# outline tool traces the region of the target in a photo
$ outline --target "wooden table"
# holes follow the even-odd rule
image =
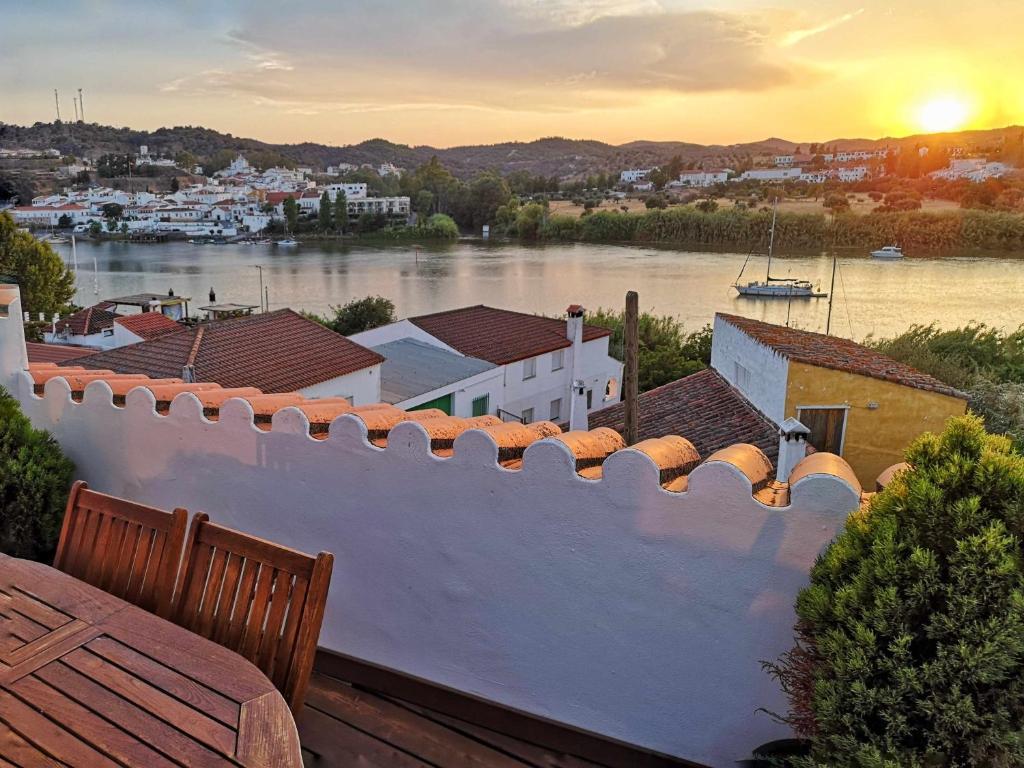
[[[38,766],[238,766],[297,767],[302,765],[298,736],[288,705],[262,672],[237,654],[47,566],[0,555],[0,768]]]

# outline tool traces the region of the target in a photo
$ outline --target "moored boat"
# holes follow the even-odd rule
[[[870,254],[872,258],[881,259],[900,259],[904,258],[904,254],[900,246],[889,245],[873,251]]]
[[[770,273],[773,254],[773,249],[777,210],[777,198],[773,205],[772,218],[767,255],[768,261],[765,280],[739,283],[750,257],[750,253],[733,286],[740,296],[759,298],[814,298],[827,297],[828,294],[817,291],[814,285],[808,280],[793,278],[780,278],[772,277]]]

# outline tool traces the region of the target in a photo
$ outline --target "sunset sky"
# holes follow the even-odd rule
[[[23,124],[54,119],[53,88],[59,88],[64,119],[73,117],[72,95],[83,87],[88,121],[140,128],[192,124],[275,142],[317,141],[341,145],[379,136],[403,143],[443,146],[530,139],[558,135],[620,143],[636,139],[730,143],[778,136],[798,141],[908,134],[950,127],[995,127],[1024,122],[1024,44],[1024,3],[1019,0],[794,1],[726,0],[710,4],[683,0],[391,0],[284,3],[279,0],[176,2],[69,0],[65,2],[4,2],[0,27],[0,121]]]

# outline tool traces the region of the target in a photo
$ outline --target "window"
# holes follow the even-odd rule
[[[108,329],[103,329],[102,334],[105,337],[110,337],[114,335],[114,330],[115,329],[112,328]]]
[[[846,420],[848,409],[844,407],[797,407],[797,419],[811,431],[808,441],[818,451],[842,455],[845,433]]]
[[[561,416],[561,406],[562,402],[561,398],[551,400],[550,407],[550,421],[558,421]]]
[[[749,388],[750,378],[750,372],[751,371],[738,362],[734,362],[736,387],[742,390],[746,390]]]
[[[593,395],[593,390],[589,388],[586,392],[586,406],[589,412],[592,407]]]
[[[487,415],[489,411],[489,394],[473,399],[472,404],[472,416],[476,417],[479,416]]]
[[[521,415],[521,419],[523,423],[530,423],[534,421],[534,408],[528,408],[523,410]]]
[[[523,361],[523,381],[537,377],[536,376],[536,358],[530,358]]]
[[[564,367],[564,351],[562,348],[551,353],[551,359],[552,363],[551,370],[554,371],[562,370]]]

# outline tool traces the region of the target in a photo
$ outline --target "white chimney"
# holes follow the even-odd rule
[[[779,426],[779,450],[777,468],[777,481],[786,483],[795,466],[806,456],[807,440],[810,434],[810,430],[795,418],[789,417]]]
[[[570,413],[569,424],[570,430],[588,430],[588,423],[586,393],[586,387],[583,375],[583,327],[585,310],[581,305],[575,304],[567,307],[567,337],[571,343],[571,354],[572,358],[571,369]]]

